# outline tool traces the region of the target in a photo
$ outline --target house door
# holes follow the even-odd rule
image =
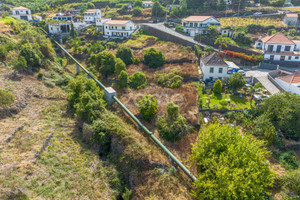
[[[285,56],[281,56],[280,59],[280,61],[284,61],[285,60]]]
[[[276,52],[279,53],[280,53],[281,49],[281,45],[278,45],[277,48]]]
[[[270,60],[273,61],[274,59],[274,55],[270,55]]]

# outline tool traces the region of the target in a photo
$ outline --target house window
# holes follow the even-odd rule
[[[53,27],[51,27],[51,30],[53,30]]]
[[[289,56],[288,59],[291,60],[291,56]]]
[[[219,73],[223,73],[223,68],[219,68]]]
[[[281,45],[278,45],[277,48],[276,52],[279,53],[281,50]]]
[[[210,67],[210,73],[214,73],[214,68],[212,67]]]
[[[285,56],[281,56],[280,59],[280,61],[284,61],[285,60]]]
[[[268,48],[268,52],[272,52],[273,50],[274,45],[269,45]]]
[[[290,51],[291,47],[292,46],[285,46],[285,51]]]
[[[125,28],[126,27],[122,27],[123,31]]]
[[[190,23],[190,27],[193,27],[193,23]]]
[[[19,13],[19,11],[16,11],[17,16]]]
[[[296,55],[295,59],[299,59],[298,55],[297,57]]]

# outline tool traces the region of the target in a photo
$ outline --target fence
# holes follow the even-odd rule
[[[122,103],[115,95],[111,97],[133,120],[137,123],[140,128],[144,130],[149,137],[168,155],[177,166],[180,167],[185,174],[194,181],[197,181],[197,179],[181,162],[164,146],[153,134],[153,133],[146,128]],[[76,63],[77,71],[78,73],[79,67],[103,89],[105,93],[110,93],[109,88],[107,88],[98,80],[86,69],[63,47],[56,41],[51,41],[53,42],[70,58]],[[45,34],[48,35],[46,31],[42,29]]]

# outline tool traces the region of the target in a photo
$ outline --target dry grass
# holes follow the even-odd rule
[[[9,26],[11,25],[5,24],[5,22],[4,21],[0,21],[0,33],[12,31],[11,27]]]
[[[254,19],[256,18],[220,18],[219,20],[221,24],[222,28],[233,26],[235,27],[239,27],[246,26],[253,23],[253,24],[257,24],[263,26],[273,25],[277,27],[286,27],[286,26],[280,19],[262,18]]]

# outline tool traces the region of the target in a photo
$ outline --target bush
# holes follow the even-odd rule
[[[292,151],[289,151],[279,154],[279,161],[280,163],[284,168],[288,170],[297,169],[299,166],[299,162],[295,156],[295,153]]]
[[[141,72],[136,72],[130,76],[129,77],[129,83],[130,87],[134,88],[135,89],[141,89],[146,87],[147,83],[147,78],[145,74]]]
[[[222,88],[222,81],[219,79],[217,79],[214,84],[213,87],[213,92],[216,94],[221,94]]]
[[[117,79],[119,88],[122,89],[127,88],[128,86],[128,76],[127,72],[123,70],[124,71],[121,71]]]
[[[218,123],[208,125],[204,130],[200,132],[198,141],[192,149],[192,154],[190,160],[197,168],[197,181],[193,183],[192,188],[193,186],[192,196],[197,199],[263,199],[263,196],[268,195],[268,191],[273,185],[275,174],[271,169],[266,159],[270,154],[264,146],[264,142],[259,140],[254,139],[251,135],[242,133],[239,127],[230,127],[226,124],[222,125]]]
[[[234,41],[245,45],[251,45],[252,43],[252,38],[249,36],[244,32],[236,32],[235,34],[234,32],[233,39]]]
[[[221,100],[219,103],[223,108],[227,106],[228,104],[229,103],[225,100]]]
[[[163,65],[165,60],[165,56],[163,55],[162,51],[158,50],[154,48],[148,48],[150,49],[146,49],[144,53],[144,60],[147,65],[149,65],[150,68],[155,68],[159,67]]]
[[[14,59],[12,63],[13,64],[13,68],[16,70],[21,71],[25,71],[27,68],[27,63],[26,59],[22,56],[18,56],[20,57]]]
[[[275,128],[271,122],[269,118],[266,114],[262,114],[262,115],[256,118],[255,119],[253,122],[254,124],[253,135],[257,136],[258,138],[263,139],[269,143],[269,144],[273,144],[275,138],[276,132]]]
[[[132,11],[133,16],[137,17],[142,15],[142,9],[138,7],[134,7]]]
[[[114,73],[115,69],[116,60],[115,55],[108,51],[102,51],[104,52],[100,52],[97,57],[97,63],[101,64],[98,66],[100,73],[106,76]]]
[[[163,87],[172,88],[177,88],[181,86],[183,79],[176,71],[174,71],[170,73],[163,73],[156,75],[157,81],[158,84]]]
[[[28,43],[21,46],[20,56],[24,57],[26,59],[27,65],[28,65],[32,67],[39,68],[41,65],[42,58],[42,54],[38,48],[38,44]]]
[[[179,139],[179,135],[182,134],[189,132],[191,129],[187,124],[187,123],[186,119],[179,114],[179,107],[170,101],[167,105],[167,117],[164,117],[160,118],[157,124],[158,131],[161,137],[165,138],[166,140],[173,141]]]
[[[292,193],[294,197],[295,196],[300,196],[300,169],[298,169],[296,170],[291,172],[284,176],[279,178],[278,183],[279,181],[280,185],[285,192]]]
[[[12,92],[0,89],[0,107],[6,107],[11,105],[15,101],[15,97]]]
[[[140,63],[140,59],[138,57],[134,57],[134,62],[133,63],[134,65],[138,65]]]
[[[157,100],[151,95],[145,95],[138,103],[138,107],[139,111],[144,119],[148,120],[152,119],[156,117],[158,107],[157,104]]]
[[[94,134],[93,141],[97,142],[97,144],[100,144],[100,155],[108,155],[109,151],[110,153],[110,148],[111,140],[110,131],[108,127],[107,129],[107,123],[99,119],[93,122],[93,128]]]
[[[118,48],[116,55],[116,57],[122,59],[125,64],[128,65],[133,64],[134,60],[134,56],[131,49],[128,47],[122,46]]]
[[[197,104],[200,110],[201,109],[203,108],[203,99],[202,101],[203,95],[203,85],[199,85],[197,89]]]
[[[234,73],[234,74],[230,76],[228,82],[229,86],[233,89],[234,92],[236,93],[238,89],[240,89],[245,86],[246,82],[244,79],[243,75],[240,73]]]
[[[182,33],[187,34],[187,32],[183,30],[184,29],[180,26],[176,26],[175,29],[175,31],[181,32]]]
[[[37,76],[38,80],[42,80],[44,75],[43,74],[42,72],[39,72]]]
[[[121,71],[127,71],[125,63],[119,58],[116,59],[115,70],[115,74],[118,75],[119,75]]]

